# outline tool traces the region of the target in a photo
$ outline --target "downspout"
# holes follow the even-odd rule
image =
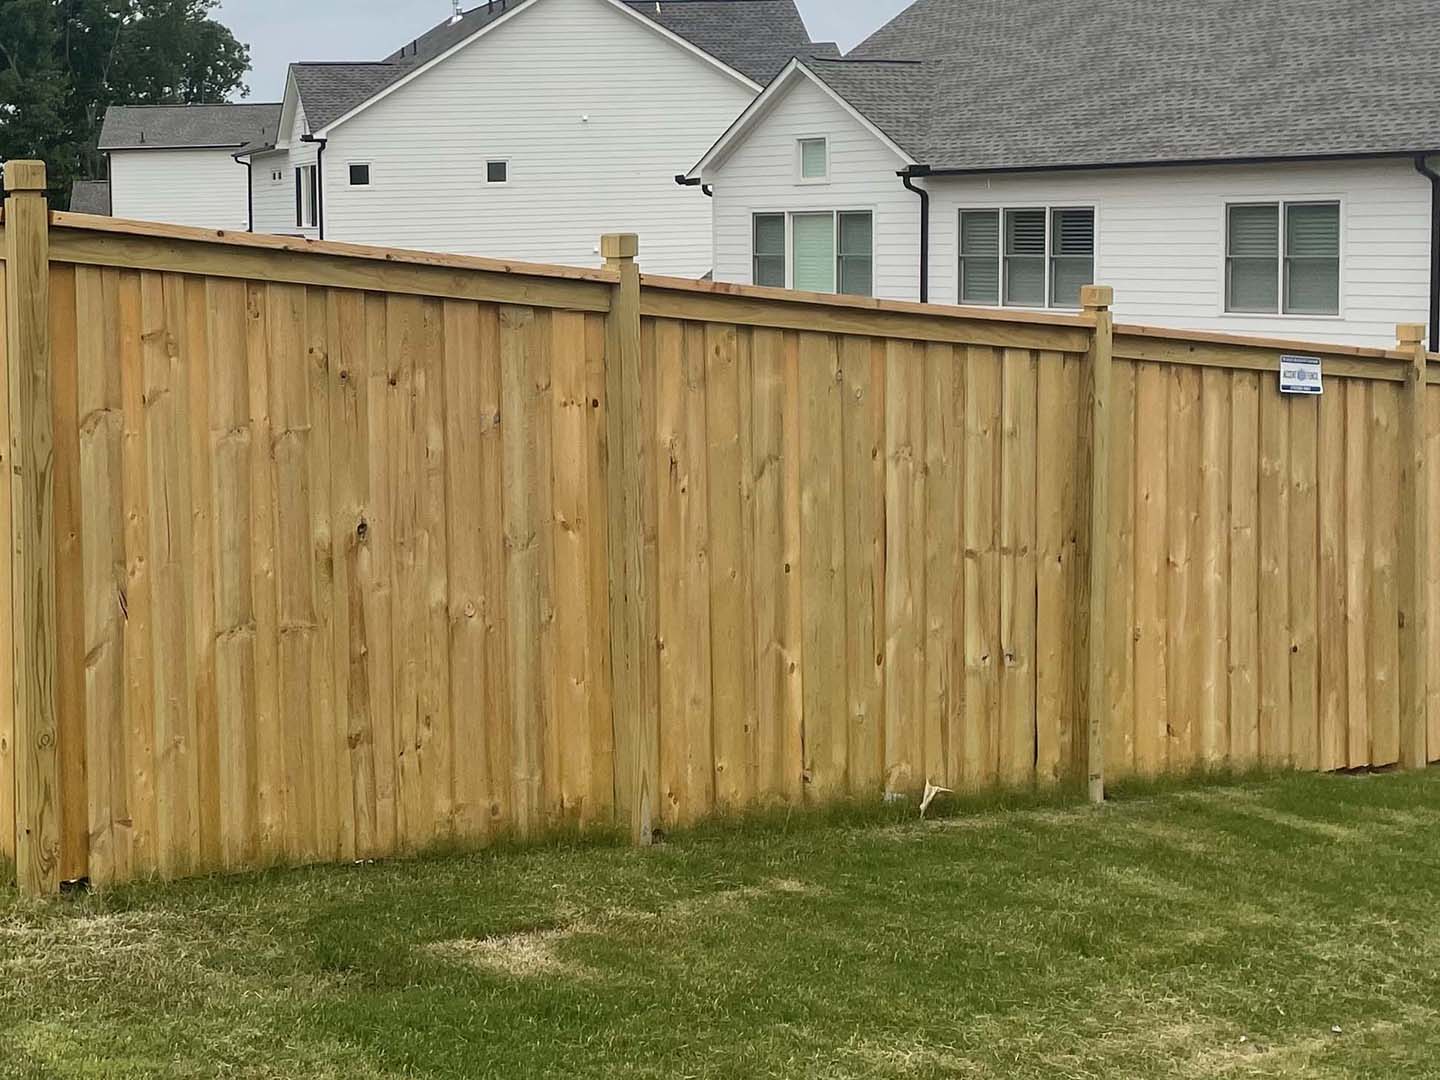
[[[303,135],[301,141],[315,143],[317,147],[316,166],[316,212],[318,239],[323,241],[325,237],[325,218],[324,199],[325,177],[323,163],[324,152],[329,140],[308,135]]]
[[[247,169],[247,232],[254,234],[253,180],[253,163],[248,157],[244,160],[239,162]]]
[[[930,251],[930,193],[926,189],[915,186],[914,177],[928,175],[928,169],[924,166],[911,166],[897,174],[905,188],[914,193],[920,198],[919,284],[919,301],[925,303],[929,301]]]
[[[1429,305],[1429,351],[1440,352],[1440,173],[1430,166],[1425,155],[1419,154],[1414,158],[1416,170],[1430,180],[1432,193],[1431,205]]]

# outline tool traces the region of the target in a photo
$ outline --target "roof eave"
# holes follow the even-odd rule
[[[1399,149],[1380,151],[1348,152],[1319,152],[1310,154],[1256,155],[1230,157],[1184,158],[1131,161],[1045,164],[1041,165],[1007,165],[972,167],[952,167],[914,164],[907,171],[913,178],[926,177],[989,175],[1026,173],[1094,171],[1128,169],[1225,166],[1357,160],[1373,160],[1391,158],[1412,159],[1417,155],[1431,156],[1440,153],[1440,149]]]

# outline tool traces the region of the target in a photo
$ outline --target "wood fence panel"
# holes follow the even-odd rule
[[[643,282],[630,416],[611,400],[607,319],[615,272],[557,273],[420,259],[390,267],[339,249],[315,256],[187,235],[70,230],[62,222],[48,289],[54,459],[60,875],[103,883],[269,864],[366,858],[615,821],[618,767],[659,777],[658,823],[683,826],[718,810],[920,792],[927,782],[963,789],[1071,782],[1084,775],[1092,604],[1099,604],[1108,776],[1263,763],[1311,769],[1392,765],[1399,760],[1403,365],[1395,352],[1329,351],[1322,399],[1280,395],[1275,344],[1121,327],[1110,385],[1109,532],[1091,553],[1087,343],[1095,316],[958,313],[840,298],[831,303],[651,279]],[[648,587],[635,605],[636,694],[619,751],[611,673],[610,510],[621,476]],[[0,857],[16,855],[15,698],[0,694]],[[1428,683],[1429,757],[1440,758],[1440,677]],[[611,470],[612,433],[623,430],[641,468]],[[1430,387],[1426,448],[1440,455],[1440,387]],[[1431,620],[1440,621],[1440,552],[1426,562]],[[1110,561],[1107,595],[1088,596],[1090,558]],[[1432,470],[1426,511],[1440,532],[1440,470]],[[658,761],[631,761],[648,724]],[[0,654],[0,681],[13,680],[16,649]],[[12,606],[2,603],[0,633],[11,637]]]

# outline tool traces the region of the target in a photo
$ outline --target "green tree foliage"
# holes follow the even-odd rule
[[[223,101],[234,92],[246,92],[243,80],[249,65],[249,50],[210,15],[219,0],[0,0],[0,160],[38,156],[50,165],[53,193],[61,199],[74,179],[102,176],[104,163],[96,148],[106,108],[114,104],[180,104]]]

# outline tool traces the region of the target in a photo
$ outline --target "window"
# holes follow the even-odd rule
[[[786,265],[785,246],[786,220],[784,214],[757,214],[754,218],[753,253],[753,283],[757,285],[784,288],[786,284]]]
[[[962,210],[960,220],[959,298],[961,303],[1034,307],[1079,307],[1081,287],[1093,283],[1095,272],[1095,212],[1093,208],[1039,208]]]
[[[805,291],[865,296],[873,295],[873,214],[867,211],[765,213],[753,215],[752,280],[756,285],[787,287]]]
[[[998,305],[1000,252],[999,241],[999,215],[997,211],[961,211],[960,303]]]
[[[792,216],[793,288],[802,291],[832,293],[836,291],[836,248],[834,230],[834,215],[830,213],[803,213]]]
[[[370,167],[369,163],[352,163],[348,165],[349,182],[351,186],[369,186],[371,182]]]
[[[284,178],[283,170],[272,170],[271,177],[272,182],[281,182]]]
[[[295,168],[296,198],[296,225],[301,228],[312,228],[317,226],[319,201],[318,174],[316,166],[308,165]]]
[[[490,184],[503,184],[508,183],[508,162],[504,160],[492,160],[486,162],[486,182]]]
[[[1227,207],[1226,311],[1237,313],[1339,315],[1340,237],[1340,208],[1337,202],[1236,203]]]
[[[799,141],[800,172],[800,180],[813,182],[829,180],[829,163],[828,142],[827,138],[808,138]]]
[[[838,250],[839,293],[844,295],[873,296],[873,217],[871,213],[843,212],[838,214]]]

